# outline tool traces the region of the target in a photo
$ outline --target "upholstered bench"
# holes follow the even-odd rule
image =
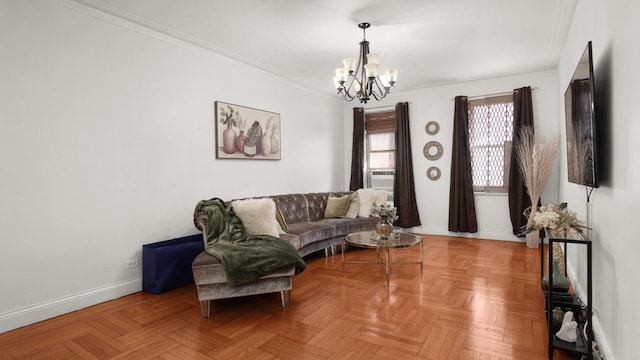
[[[210,301],[218,299],[237,297],[277,292],[281,292],[281,302],[283,307],[288,307],[290,300],[290,292],[292,288],[292,277],[296,271],[294,266],[287,267],[262,277],[255,281],[245,284],[231,287],[227,283],[227,278],[220,260],[215,257],[202,251],[194,260],[192,264],[193,277],[197,288],[198,300],[200,301],[202,317],[207,319],[210,315]]]

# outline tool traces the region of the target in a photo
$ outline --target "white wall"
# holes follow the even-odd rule
[[[380,102],[368,104],[365,108],[392,105],[401,101],[408,101],[414,172],[417,202],[422,226],[411,229],[419,233],[445,235],[464,236],[487,239],[523,241],[513,235],[509,216],[508,199],[506,194],[475,194],[475,201],[478,224],[478,232],[473,234],[461,233],[452,233],[448,231],[448,217],[449,189],[453,130],[454,96],[463,95],[470,97],[509,92],[524,86],[530,86],[534,89],[532,93],[536,131],[548,137],[559,133],[557,81],[556,71],[548,71],[434,87],[408,92],[393,92]],[[433,161],[426,159],[423,154],[423,148],[426,143],[435,140],[443,144],[444,152],[440,159]],[[556,201],[557,197],[557,163],[542,197],[543,202]],[[351,135],[353,126],[352,109],[357,103],[344,106],[346,148],[350,149],[352,142]],[[441,171],[441,178],[436,181],[429,180],[426,175],[426,170],[432,166],[438,166]],[[428,121],[437,121],[441,127],[437,135],[429,135],[424,131]],[[348,186],[351,156],[349,152],[345,154],[346,185]]]
[[[0,290],[0,332],[118,296],[141,290],[141,268],[125,270],[125,260],[140,257],[143,244],[196,233],[191,217],[198,200],[216,196],[227,199],[258,194],[340,190],[343,175],[342,102],[316,95],[265,72],[211,52],[106,15],[70,1],[22,1],[0,0],[0,138],[1,185],[0,190]],[[214,101],[218,100],[281,113],[282,160],[278,161],[215,160]]]
[[[594,328],[608,359],[640,359],[640,351],[636,342],[640,335],[640,284],[637,274],[640,243],[634,227],[640,215],[640,191],[637,185],[640,172],[638,164],[640,124],[640,109],[638,105],[640,74],[638,67],[640,60],[637,37],[640,32],[640,25],[637,20],[640,15],[640,2],[621,0],[611,1],[581,0],[578,4],[569,35],[558,67],[559,79],[559,90],[563,91],[570,79],[579,58],[589,40],[593,42],[594,67],[597,102],[604,105],[605,111],[598,111],[599,120],[607,131],[598,132],[604,156],[599,159],[604,170],[601,187],[593,191],[591,199],[593,254],[593,286]],[[587,206],[584,187],[568,183],[563,174],[560,185],[560,198],[579,214],[582,219],[586,219]],[[585,252],[575,249],[569,249],[570,273],[582,292],[586,291]],[[562,152],[560,173],[566,174],[566,153]]]

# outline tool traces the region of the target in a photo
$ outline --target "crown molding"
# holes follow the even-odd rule
[[[58,2],[69,8],[134,31],[165,40],[175,41],[209,51],[256,68],[286,81],[288,84],[322,97],[332,99],[333,97],[324,92],[319,89],[314,89],[296,80],[282,75],[271,69],[263,63],[217,46],[211,43],[198,38],[117,8],[108,5],[98,0],[58,0]]]

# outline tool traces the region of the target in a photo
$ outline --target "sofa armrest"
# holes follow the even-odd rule
[[[203,212],[198,212],[194,217],[194,224],[196,228],[204,233],[206,233],[206,229],[207,219],[206,214]]]

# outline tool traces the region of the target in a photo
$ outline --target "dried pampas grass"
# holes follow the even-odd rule
[[[520,136],[520,142],[516,145],[517,159],[518,165],[529,195],[532,205],[527,227],[529,228],[536,209],[537,205],[553,167],[556,158],[559,145],[559,135],[554,136],[549,142],[543,138],[534,134],[533,128],[529,126],[521,127]]]

